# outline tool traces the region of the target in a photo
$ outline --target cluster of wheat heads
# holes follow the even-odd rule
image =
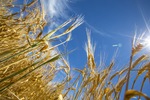
[[[88,40],[86,47],[87,59],[87,63],[84,69],[73,69],[80,74],[79,75],[75,80],[74,78],[74,80],[68,89],[71,91],[71,96],[69,96],[69,100],[121,100],[119,99],[129,100],[134,97],[135,98],[136,96],[136,100],[141,98],[146,100],[150,100],[150,96],[149,98],[144,92],[143,89],[144,89],[148,88],[143,85],[147,82],[149,85],[149,81],[145,81],[150,79],[150,63],[148,59],[149,57],[148,55],[138,53],[145,47],[140,43],[140,39],[138,38],[132,47],[131,56],[128,64],[120,70],[114,71],[116,72],[112,71],[112,70],[115,65],[115,59],[114,59],[110,62],[109,66],[103,66],[104,68],[100,68],[103,67],[101,66],[97,67],[96,64],[94,56],[94,47],[92,46],[89,34],[89,31],[87,31],[88,35],[87,34]],[[136,56],[137,54],[141,56]]]
[[[145,98],[146,100],[150,100],[150,98],[143,91],[144,85],[150,77],[150,63],[148,59],[149,57],[146,53],[139,56],[136,56],[144,47],[139,41],[133,42],[130,59],[128,64],[122,69],[115,72],[112,70],[115,64],[113,59],[108,67],[101,68],[102,66],[97,67],[95,60],[94,53],[94,49],[91,43],[89,34],[87,35],[88,39],[86,48],[87,58],[87,63],[84,69],[70,69],[80,73],[78,77],[71,80],[71,75],[69,75],[70,67],[62,56],[63,55],[56,52],[55,48],[71,39],[69,34],[71,31],[82,23],[82,18],[72,18],[62,24],[44,36],[43,32],[43,28],[47,25],[47,23],[43,16],[44,16],[39,3],[38,0],[29,0],[29,2],[25,4],[17,4],[15,0],[0,0],[0,100],[55,100],[59,99],[60,100],[64,99],[75,100],[119,100],[122,95],[120,94],[124,93],[124,99],[129,100],[133,97],[141,98]],[[53,80],[59,71],[60,70],[65,70],[66,76],[63,80],[58,83],[53,83]],[[50,44],[55,40],[59,39],[62,35],[68,35],[65,41],[53,46]],[[67,27],[68,24],[71,24],[63,33],[56,35],[53,34],[63,27]],[[57,66],[56,60],[61,59],[64,64],[63,66]],[[131,73],[135,75],[135,77],[131,77]],[[139,88],[135,88],[138,83]],[[140,81],[137,80],[140,78]]]
[[[65,22],[61,25],[49,32],[48,34],[44,35],[43,32],[44,27],[47,25],[47,21],[44,19],[42,9],[38,0],[29,0],[28,3],[23,3],[18,0],[0,0],[0,100],[52,100],[56,99],[60,96],[61,99],[61,93],[69,78],[67,74],[69,73],[70,69],[67,63],[60,53],[56,52],[55,48],[70,40],[70,36],[69,33],[83,22],[81,17],[72,18]],[[57,67],[61,67],[61,70],[65,69],[66,75],[63,80],[59,84],[52,85],[52,81],[55,77],[59,71]],[[53,46],[50,43],[64,35],[68,35],[65,41]],[[60,34],[55,35],[53,34],[62,28],[68,26],[66,25],[70,24],[66,30]],[[57,65],[57,59],[63,60],[61,61],[65,63],[63,67]]]

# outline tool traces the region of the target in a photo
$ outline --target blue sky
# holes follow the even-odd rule
[[[87,28],[91,29],[91,37],[94,43],[96,43],[96,58],[99,62],[100,57],[100,53],[101,54],[105,53],[107,59],[106,62],[110,61],[117,48],[118,47],[113,47],[113,45],[121,44],[123,46],[119,47],[117,60],[118,59],[122,59],[123,61],[118,61],[118,63],[122,63],[124,61],[127,61],[129,56],[128,55],[130,54],[132,37],[133,37],[135,33],[140,34],[145,31],[147,31],[147,29],[145,23],[144,24],[144,18],[145,18],[148,24],[150,13],[149,11],[150,7],[150,1],[148,0],[79,0],[75,2],[73,2],[69,5],[71,9],[69,13],[71,15],[76,15],[80,14],[84,16],[85,22],[82,26],[78,27],[75,31],[73,31],[72,37],[72,41],[68,42],[68,47],[71,51],[71,49],[76,49],[76,51],[68,56],[70,56],[70,61],[71,65],[74,65],[74,67],[83,67],[86,61],[84,48],[86,41],[86,35],[85,28]],[[142,15],[142,13],[144,17],[143,19]]]
[[[71,8],[69,14],[72,15],[76,15],[80,14],[84,16],[85,22],[85,23],[76,29],[72,32],[72,41],[70,41],[67,45],[68,50],[76,49],[73,53],[69,54],[69,60],[71,67],[76,67],[80,69],[82,69],[86,63],[86,53],[84,49],[86,41],[87,41],[86,36],[86,28],[89,28],[91,31],[91,36],[92,40],[96,45],[95,57],[98,66],[100,60],[104,61],[106,65],[108,65],[116,51],[118,50],[116,60],[116,68],[114,68],[116,71],[121,68],[125,66],[126,63],[127,65],[129,60],[131,49],[131,45],[132,39],[135,34],[139,35],[146,31],[146,36],[150,35],[147,28],[149,27],[150,17],[150,0],[78,0],[78,1],[71,3],[70,6]],[[150,96],[150,94],[147,89],[143,92],[149,94]],[[144,85],[149,88],[149,86],[148,82]],[[122,46],[117,46],[119,44]]]
[[[96,49],[95,56],[97,60],[98,63],[100,59],[100,53],[106,59],[106,63],[110,62],[110,61],[112,57],[116,51],[118,49],[118,55],[117,59],[122,59],[124,60],[122,61],[118,60],[116,61],[119,63],[124,63],[123,61],[127,61],[129,59],[128,56],[130,54],[132,37],[133,37],[135,33],[140,34],[145,31],[147,31],[147,29],[146,24],[150,25],[149,24],[150,20],[150,0],[62,0],[48,0],[45,2],[44,0],[40,0],[45,7],[45,13],[55,22],[59,22],[57,23],[52,24],[52,26],[48,30],[52,29],[56,26],[65,21],[72,16],[80,15],[84,16],[84,20],[85,20],[84,24],[83,24],[72,32],[72,40],[66,45],[68,50],[71,50],[76,49],[74,52],[69,55],[69,59],[70,65],[73,65],[73,67],[78,67],[82,68],[86,62],[86,54],[85,49],[84,51],[86,40],[87,42],[86,35],[86,28],[89,28],[91,31],[91,36],[92,40],[96,45]],[[118,44],[122,45],[118,48]],[[26,0],[27,3],[30,0]],[[145,24],[144,19],[146,22]]]
[[[46,13],[50,18],[54,22],[50,28],[46,29],[49,30],[63,22],[69,18],[73,16],[80,15],[84,16],[84,23],[72,32],[72,40],[65,44],[66,45],[66,49],[67,51],[76,50],[68,55],[69,59],[68,60],[72,68],[77,67],[75,68],[83,69],[86,63],[86,59],[85,44],[87,41],[86,32],[86,28],[90,29],[91,31],[91,35],[92,41],[96,44],[95,59],[96,57],[97,66],[101,60],[102,61],[107,65],[109,65],[109,64],[112,59],[112,58],[117,50],[116,65],[114,69],[116,70],[116,71],[120,69],[126,65],[124,64],[128,64],[129,59],[131,51],[131,45],[132,39],[135,34],[141,34],[146,31],[148,37],[150,34],[148,30],[150,23],[150,0],[62,0],[50,0],[46,2],[43,0],[44,1],[43,3],[45,10]],[[148,84],[144,86],[149,86],[149,84]],[[150,95],[149,91],[148,94]],[[119,44],[120,46],[117,45]],[[147,92],[148,88],[146,91]]]

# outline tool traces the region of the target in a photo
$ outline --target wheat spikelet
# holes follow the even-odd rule
[[[131,70],[134,68],[136,67],[134,66],[136,66],[143,61],[147,60],[148,56],[147,58],[147,55],[143,55],[139,57],[132,65]]]
[[[150,98],[144,94],[138,91],[134,90],[128,90],[125,95],[125,100],[129,100],[134,97],[137,96],[143,96],[146,100],[150,100]]]
[[[143,49],[143,45],[139,43],[138,45],[132,48],[132,55],[134,55]]]

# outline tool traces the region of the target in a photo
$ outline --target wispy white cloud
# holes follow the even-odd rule
[[[43,14],[43,18],[49,23],[51,24],[47,26],[48,28],[48,32],[52,31],[54,29],[64,22],[66,20],[69,18],[69,14],[71,7],[70,9],[69,4],[72,2],[69,0],[40,0],[41,5]],[[60,29],[63,30],[63,29],[64,28]]]
[[[90,24],[86,21],[85,20],[85,24],[94,32],[97,33],[102,36],[112,37],[111,36],[111,35],[107,33],[105,33],[96,28]]]
[[[65,9],[69,9],[68,2],[69,4],[69,0],[40,0],[42,5],[43,10],[44,8],[45,15],[51,17],[51,18],[56,17],[66,17],[67,15],[67,11],[66,13],[67,10]]]

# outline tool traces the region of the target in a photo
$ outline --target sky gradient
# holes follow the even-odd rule
[[[96,56],[94,56],[98,59],[100,59],[100,53],[104,54],[105,52],[105,55],[109,62],[116,51],[117,47],[119,49],[118,52],[118,59],[124,59],[124,61],[129,59],[130,58],[126,58],[130,53],[131,48],[131,43],[132,39],[135,34],[141,34],[145,31],[147,31],[146,23],[144,21],[144,17],[148,25],[149,24],[149,20],[150,12],[149,13],[150,5],[150,1],[148,0],[97,0],[78,0],[78,1],[71,3],[70,6],[71,7],[70,14],[75,15],[76,15],[80,14],[84,16],[85,22],[82,26],[78,27],[75,31],[73,31],[72,37],[72,41],[70,41],[68,47],[71,49],[76,49],[75,53],[69,55],[74,58],[73,59],[78,62],[70,61],[74,65],[78,67],[84,65],[85,61],[81,61],[86,58],[85,57],[86,54],[84,50],[83,50],[85,46],[86,40],[86,34],[85,29],[88,28],[91,30],[91,36],[92,40],[96,45],[96,52],[95,50]]]
[[[131,46],[133,37],[135,34],[140,35],[144,32],[146,32],[146,37],[150,35],[150,32],[148,31],[150,23],[150,0],[78,0],[78,1],[71,4],[71,7],[70,14],[75,15],[76,15],[80,14],[84,16],[85,23],[73,31],[72,36],[72,41],[69,42],[67,46],[69,50],[76,49],[73,53],[69,54],[69,60],[71,67],[76,67],[80,69],[84,69],[83,68],[86,63],[86,59],[85,44],[87,41],[86,32],[86,28],[90,29],[91,31],[91,36],[93,44],[96,44],[96,48],[95,55],[97,65],[105,64],[107,67],[110,63],[110,62],[116,53],[115,66],[114,71],[118,71],[118,70],[123,68],[128,63],[131,52]],[[142,91],[148,95],[150,95],[149,91],[149,82],[146,82],[145,87],[147,87],[147,89]],[[146,49],[146,52],[149,52],[150,49]],[[136,77],[133,75],[131,75],[132,78]],[[136,85],[136,88],[138,88],[138,85]],[[122,92],[122,98],[124,94]]]
[[[74,51],[68,55],[68,62],[70,63],[70,67],[72,68],[76,68],[83,69],[86,64],[86,59],[85,45],[87,41],[86,32],[86,28],[90,29],[91,31],[91,36],[93,44],[96,44],[95,57],[97,66],[101,65],[102,68],[104,63],[107,67],[109,65],[111,61],[115,54],[115,68],[112,70],[117,71],[122,68],[128,63],[131,52],[131,48],[132,40],[135,34],[140,35],[144,32],[146,33],[146,37],[150,35],[149,27],[150,23],[150,0],[74,0],[70,1],[64,0],[64,2],[57,0],[50,0],[49,2],[45,2],[44,6],[46,6],[47,12],[53,20],[59,23],[55,23],[56,25],[61,23],[72,16],[80,15],[84,16],[84,23],[72,32],[72,40],[65,44],[66,48],[64,49],[64,45],[59,48],[64,50],[61,51],[65,51],[65,50],[70,51],[75,49],[75,51]],[[150,90],[150,88],[148,82],[146,82],[145,87],[146,85],[147,89],[142,91],[148,95],[150,95],[150,92],[147,91]],[[148,53],[150,49],[146,49]],[[134,75],[130,77],[135,77]],[[124,95],[123,93],[122,96]]]

